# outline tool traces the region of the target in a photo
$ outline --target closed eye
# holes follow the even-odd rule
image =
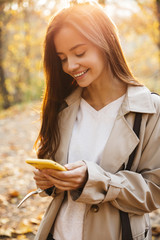
[[[66,62],[67,60],[67,58],[63,59],[60,59],[62,63]]]
[[[80,57],[84,55],[85,53],[84,51],[83,53],[77,54],[75,55],[78,57]]]

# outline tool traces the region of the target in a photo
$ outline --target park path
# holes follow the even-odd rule
[[[32,172],[33,168],[25,163],[25,159],[29,157],[35,158],[36,154],[33,150],[33,146],[37,136],[39,128],[39,114],[37,111],[38,103],[33,103],[27,105],[14,107],[11,109],[6,111],[4,116],[0,118],[0,239],[21,239],[25,240],[28,239],[32,240],[33,239],[46,208],[51,199],[50,197],[44,198],[35,195],[29,199],[18,210],[17,205],[23,197],[25,195],[32,190],[36,189]]]

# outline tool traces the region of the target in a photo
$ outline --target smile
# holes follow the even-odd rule
[[[74,75],[75,78],[78,77],[82,76],[84,74],[88,71],[88,69],[80,73]]]

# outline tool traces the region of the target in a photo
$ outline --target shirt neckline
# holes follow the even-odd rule
[[[93,107],[83,98],[81,98],[81,100],[82,104],[89,108],[91,111],[98,114],[99,113],[104,112],[104,111],[109,109],[115,105],[116,106],[120,105],[118,106],[120,106],[123,101],[123,98],[124,100],[126,94],[123,95],[115,100],[106,105],[99,110],[97,110]]]

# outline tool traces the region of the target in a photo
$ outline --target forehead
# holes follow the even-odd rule
[[[86,45],[91,44],[88,39],[85,38],[79,31],[74,28],[70,26],[64,26],[54,35],[54,39],[53,39],[56,49],[57,52],[63,52],[63,51],[68,49],[68,50],[72,48],[77,45],[85,44]]]

